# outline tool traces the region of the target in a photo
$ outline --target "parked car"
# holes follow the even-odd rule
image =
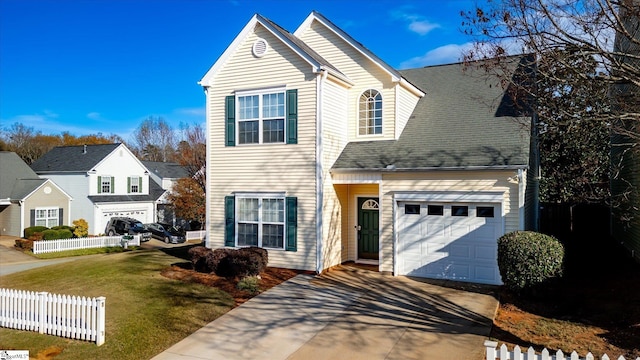
[[[133,218],[123,217],[112,217],[108,222],[105,228],[105,234],[110,236],[119,235],[141,235],[141,242],[145,242],[150,240],[152,236],[151,232],[145,229],[144,225],[138,220]]]
[[[147,230],[151,232],[151,236],[155,238],[163,241],[166,243],[182,243],[186,241],[185,233],[180,229],[174,226],[168,224],[160,223],[149,223],[144,225]]]

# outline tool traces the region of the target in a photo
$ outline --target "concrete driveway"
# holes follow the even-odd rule
[[[488,336],[498,303],[494,293],[495,287],[480,286],[428,281],[404,277],[394,277],[342,265],[338,270],[320,276],[300,275],[256,297],[219,318],[154,358],[156,360],[181,359],[297,359],[303,360],[324,359],[483,359],[484,351],[483,342]]]

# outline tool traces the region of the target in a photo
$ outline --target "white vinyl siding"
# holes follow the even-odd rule
[[[396,128],[395,132],[396,140],[401,135],[416,105],[419,100],[419,98],[413,94],[403,87],[398,85],[395,87],[398,97],[397,111],[396,122]]]
[[[225,224],[224,197],[238,192],[280,192],[298,198],[298,234],[297,251],[269,251],[269,266],[315,270],[316,250],[316,181],[315,169],[316,131],[316,77],[310,65],[264,28],[258,24],[254,33],[249,34],[212,79],[214,86],[208,89],[207,97],[208,145],[209,157],[207,168],[209,183],[207,194],[209,198],[209,246],[215,248],[224,246],[224,228]],[[225,97],[232,95],[237,91],[252,89],[273,88],[279,86],[298,90],[298,133],[297,144],[266,144],[262,146],[225,146]],[[258,37],[266,40],[269,48],[263,57],[257,59],[252,53],[252,46]]]

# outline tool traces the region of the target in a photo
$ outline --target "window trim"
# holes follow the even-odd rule
[[[234,239],[234,247],[246,247],[255,246],[270,250],[280,250],[285,251],[287,248],[287,202],[285,193],[235,193],[234,216],[234,230],[235,234]],[[272,199],[281,200],[283,203],[283,222],[263,222],[263,211],[262,204],[264,199]],[[282,236],[282,247],[267,247],[263,246],[262,232],[263,232],[262,226],[266,224],[271,224],[282,225],[283,229]],[[240,221],[239,210],[239,199],[258,199],[258,221]],[[254,223],[258,225],[257,244],[255,245],[239,245],[238,241],[239,233],[239,223]]]
[[[375,88],[368,88],[359,93],[357,98],[357,102],[356,106],[357,112],[357,116],[356,131],[357,137],[377,137],[384,136],[384,98],[381,91]],[[366,92],[370,92],[375,91],[380,98],[380,123],[380,133],[361,133],[360,121],[361,119],[361,99]],[[369,130],[368,121],[370,119],[367,119],[367,125],[365,129]],[[368,108],[366,111],[370,111]]]
[[[33,210],[35,210],[34,217],[34,224],[37,226],[45,226],[49,228],[60,225],[60,216],[59,209],[61,208],[53,206],[55,207],[38,207]],[[44,218],[39,218],[38,216],[38,212],[40,211],[44,211],[46,215]],[[56,211],[55,212],[55,217],[50,217],[48,212],[52,210]],[[44,219],[45,223],[45,225],[38,225],[38,220],[41,220]],[[50,220],[55,220],[56,225],[50,226],[49,223]]]
[[[128,193],[137,194],[141,194],[142,192],[142,176],[137,175],[133,175],[128,178]],[[133,189],[134,186],[137,186],[138,190],[134,192]]]
[[[97,193],[100,194],[111,194],[115,193],[115,177],[111,175],[101,175],[99,176],[98,177],[98,186]],[[108,191],[104,191],[103,184],[107,182],[105,179],[108,179],[109,185],[109,189]]]
[[[235,128],[237,129],[235,132],[235,145],[240,146],[265,145],[278,145],[287,144],[288,128],[287,124],[288,116],[288,95],[286,86],[280,86],[278,87],[237,91],[234,93],[235,99]],[[264,124],[265,120],[280,120],[280,118],[275,119],[263,117],[263,96],[271,94],[279,94],[282,94],[284,99],[282,120],[283,126],[283,142],[264,142],[263,138]],[[240,120],[240,112],[241,108],[239,98],[250,96],[258,96],[258,118],[250,120]],[[258,121],[258,143],[240,143],[240,122],[257,121]]]

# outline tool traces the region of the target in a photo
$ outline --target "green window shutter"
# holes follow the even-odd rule
[[[111,184],[110,189],[111,187],[111,193],[113,194],[115,191],[115,186],[114,177],[111,177]]]
[[[31,227],[35,226],[35,218],[36,216],[35,209],[30,209],[30,222],[29,222]]]
[[[138,180],[138,192],[141,193],[142,193],[142,177],[139,177]]]
[[[227,96],[225,102],[225,112],[226,116],[225,129],[225,146],[235,146],[235,96]]]
[[[58,224],[59,226],[64,224],[63,212],[63,208],[59,208],[58,211],[59,209],[59,222]]]
[[[286,121],[287,139],[287,144],[297,144],[297,133],[298,128],[297,123],[298,117],[297,113],[298,113],[297,89],[293,89],[291,90],[287,90],[287,117]]]
[[[130,192],[131,188],[131,177],[127,177],[127,193],[130,193],[131,191]]]
[[[297,197],[286,197],[286,244],[285,251],[297,251]]]
[[[96,177],[98,178],[98,191],[97,191],[99,194],[102,193],[101,183],[102,181],[102,177],[100,176]]]
[[[225,196],[225,246],[231,247],[235,246],[235,196]]]

